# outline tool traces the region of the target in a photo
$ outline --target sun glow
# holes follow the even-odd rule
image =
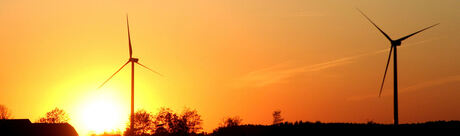
[[[121,104],[112,97],[100,95],[96,97],[89,100],[81,109],[80,117],[82,115],[81,122],[82,126],[83,124],[84,129],[91,133],[99,134],[105,132],[121,131],[125,126],[126,121],[125,118],[128,118],[124,114]]]

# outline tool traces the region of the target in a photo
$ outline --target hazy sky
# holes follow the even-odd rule
[[[208,132],[217,127],[224,117],[241,116],[243,123],[260,124],[271,124],[273,110],[281,110],[286,121],[360,122],[374,121],[381,123],[391,123],[393,118],[392,89],[392,66],[383,90],[383,97],[377,97],[384,70],[390,43],[355,8],[360,8],[392,38],[399,38],[436,23],[441,24],[404,41],[398,53],[400,100],[400,119],[402,123],[436,120],[460,120],[460,53],[460,47],[457,42],[460,37],[460,0],[349,0],[192,0],[163,1],[151,0],[125,1],[109,0],[74,0],[70,1],[56,0],[0,0],[0,34],[2,63],[0,69],[0,103],[11,109],[14,118],[28,118],[34,121],[55,107],[60,107],[69,113],[72,124],[82,136],[93,129],[86,120],[102,107],[121,112],[109,117],[124,119],[112,121],[116,128],[124,130],[128,118],[130,102],[130,67],[126,68],[116,76],[101,90],[96,88],[128,59],[128,45],[125,13],[129,13],[134,56],[140,58],[140,62],[162,73],[166,77],[160,77],[140,67],[136,67],[136,108],[155,112],[161,107],[169,107],[178,112],[185,107],[196,109],[202,117],[204,130]]]

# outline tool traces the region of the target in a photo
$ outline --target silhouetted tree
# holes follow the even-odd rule
[[[155,130],[154,129],[154,125],[153,120],[154,116],[150,113],[144,110],[138,110],[140,111],[136,111],[134,115],[134,130],[132,131],[131,132],[129,124],[126,130],[127,133],[125,133],[126,135],[137,136],[147,136],[153,134]]]
[[[2,105],[0,105],[0,119],[9,119],[11,116],[11,114],[9,110],[6,106]]]
[[[162,126],[158,126],[160,127],[156,127],[155,131],[154,136],[168,136],[169,135],[169,131]]]
[[[235,116],[233,117],[229,117],[224,119],[222,123],[219,125],[222,127],[232,127],[241,125],[242,121],[242,120],[239,116]]]
[[[181,116],[180,117],[181,121],[185,123],[186,129],[188,133],[197,133],[202,129],[201,125],[202,121],[201,117],[196,110],[192,110],[188,108],[185,108]]]
[[[202,122],[201,117],[197,112],[196,110],[191,110],[187,108],[183,111],[181,115],[174,113],[171,109],[167,108],[161,108],[157,115],[155,117],[154,124],[156,129],[155,130],[155,135],[187,135],[199,132],[202,129],[201,124]]]
[[[279,110],[275,110],[277,111],[274,111],[272,115],[273,115],[273,124],[277,124],[282,123],[284,119],[281,117],[281,111]]]
[[[46,113],[46,117],[43,117],[41,118],[36,122],[41,123],[67,123],[69,119],[68,116],[65,111],[56,107],[56,108],[51,111]]]
[[[160,110],[155,117],[154,124],[156,128],[156,130],[161,129],[158,131],[164,131],[168,133],[172,133],[176,123],[178,118],[176,114],[170,109],[168,108],[164,108],[164,107],[160,109]]]

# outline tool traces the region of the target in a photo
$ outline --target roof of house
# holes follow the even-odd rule
[[[6,120],[0,120],[0,135],[7,135],[5,136],[11,135],[26,136],[78,136],[78,134],[75,130],[70,124],[66,123],[31,123],[29,119],[10,119]]]

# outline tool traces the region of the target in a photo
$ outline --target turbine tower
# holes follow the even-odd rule
[[[135,63],[157,74],[161,76],[164,76],[158,72],[151,69],[146,66],[141,64],[138,61],[140,60],[137,58],[133,58],[132,55],[132,48],[130,36],[129,26],[128,15],[126,15],[127,25],[128,34],[129,48],[129,60],[120,68],[106,80],[97,88],[101,88],[102,87],[112,78],[120,71],[129,63],[131,63],[131,68],[132,66],[131,73],[131,106],[130,125],[130,130],[133,131],[134,119],[134,69]]]
[[[398,39],[394,40],[392,39],[382,30],[368,17],[361,11],[362,10],[356,9],[368,20],[390,41],[391,45],[389,54],[384,74],[379,93],[379,98],[381,95],[388,68],[391,59],[391,55],[393,51],[394,53],[394,61],[393,59],[394,65],[393,63],[394,69],[394,124],[395,126],[399,124],[398,111],[398,95],[397,66],[397,46],[400,46],[403,40],[404,40],[412,36],[425,30],[435,26],[439,24],[440,23],[435,24],[425,28],[413,33]]]

